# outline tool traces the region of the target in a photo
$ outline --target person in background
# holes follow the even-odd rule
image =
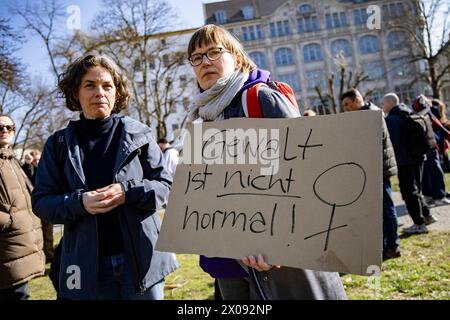
[[[28,283],[31,279],[44,274],[44,255],[42,251],[42,240],[41,221],[32,213],[31,201],[29,191],[31,184],[20,166],[11,147],[11,142],[15,134],[15,126],[11,118],[6,115],[0,115],[0,301],[13,300],[25,300],[29,298],[28,289]]]
[[[382,106],[383,110],[386,115],[386,122],[394,149],[397,163],[398,171],[399,188],[409,213],[413,221],[413,225],[403,228],[404,234],[419,234],[428,232],[426,225],[433,223],[437,220],[430,214],[430,210],[427,204],[422,198],[422,176],[424,160],[424,155],[419,158],[414,156],[405,141],[407,141],[406,134],[406,121],[408,121],[404,115],[412,113],[412,110],[400,102],[398,96],[394,93],[388,93],[382,99]]]
[[[438,109],[433,107],[431,100],[423,95],[419,95],[413,102],[412,107],[415,112],[425,114],[429,117],[433,127],[434,136],[436,141],[436,146],[427,153],[423,171],[422,184],[422,189],[426,202],[430,205],[446,205],[450,204],[450,199],[446,199],[446,194],[444,178],[444,173],[441,166],[439,152],[439,145],[443,149],[447,139],[450,139],[450,134],[442,125],[440,121],[441,116]]]
[[[179,154],[178,150],[172,147],[166,138],[162,138],[158,140],[158,144],[163,154],[163,156],[165,164],[167,171],[172,175],[170,176],[174,177],[176,169],[176,167],[178,163]]]
[[[303,116],[316,116],[316,112],[311,109],[307,109],[309,110],[305,110],[303,114]]]
[[[448,153],[449,148],[450,150],[450,142],[445,138],[438,141],[438,148],[440,156],[441,162],[441,166],[445,173],[450,173],[450,159]],[[437,110],[437,116],[441,123],[443,128],[450,132],[450,122],[447,117],[446,112],[446,105],[441,101],[437,99],[432,99],[432,110]],[[450,195],[446,192],[447,197]],[[441,136],[445,136],[445,135],[441,133]]]
[[[243,92],[257,83],[266,83],[270,78],[270,72],[258,69],[245,52],[241,43],[224,28],[213,25],[205,25],[196,31],[191,38],[188,47],[188,59],[193,69],[200,90],[188,109],[191,120],[216,121],[235,118],[245,118],[248,111],[242,101]],[[238,299],[246,300],[253,299],[346,299],[346,295],[338,273],[332,272],[324,272],[286,267],[277,267],[267,264],[262,254],[255,251],[255,255],[245,257],[241,260],[200,256],[200,265],[204,271],[217,279],[223,300]],[[257,97],[261,108],[262,118],[284,118],[300,116],[298,110],[289,103],[284,95],[266,86],[261,86]]]
[[[155,251],[161,221],[156,211],[166,203],[172,180],[164,166],[161,152],[152,135],[149,127],[133,119],[117,114],[127,107],[129,95],[127,80],[120,69],[109,57],[102,55],[87,55],[72,62],[60,77],[58,85],[66,100],[66,106],[70,111],[80,112],[80,119],[69,123],[67,127],[50,136],[45,145],[36,175],[36,183],[32,196],[33,210],[40,217],[53,223],[64,223],[64,232],[59,269],[59,284],[58,297],[62,299],[115,300],[151,300],[164,299],[164,277],[179,267],[173,253]]]
[[[383,165],[383,260],[385,260],[400,257],[401,253],[399,247],[397,214],[395,206],[392,199],[390,177],[397,175],[397,165],[394,151],[385,120],[383,117],[382,126]],[[381,109],[371,103],[365,103],[361,93],[355,89],[351,89],[342,95],[341,102],[343,107],[346,112],[353,111],[375,110],[379,110]]]
[[[41,219],[44,247],[44,252],[46,259],[46,263],[52,262],[55,251],[54,246],[53,224]],[[27,153],[24,158],[25,162],[22,166],[22,168],[34,186],[35,182],[35,177],[41,154],[40,150],[34,149]]]

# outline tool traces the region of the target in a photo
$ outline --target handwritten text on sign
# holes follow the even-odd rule
[[[368,266],[381,264],[382,173],[381,112],[373,111],[363,111],[336,115],[290,119],[234,119],[220,122],[199,124],[190,129],[184,144],[182,164],[178,165],[175,179],[157,245],[157,250],[181,253],[195,253],[209,256],[237,258],[262,253],[269,263],[318,270],[365,274]]]

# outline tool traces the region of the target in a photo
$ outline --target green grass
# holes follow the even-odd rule
[[[400,190],[399,188],[399,184],[397,176],[394,176],[390,178],[391,183],[392,191],[399,192]],[[450,173],[445,173],[444,178],[445,187],[450,185]],[[450,156],[450,153],[449,154]]]
[[[431,233],[401,239],[402,257],[390,260],[383,263],[379,286],[373,278],[351,275],[343,275],[342,279],[349,299],[443,299],[450,300],[450,232],[429,232]],[[177,255],[180,265],[179,269],[166,278],[165,299],[190,300],[202,300],[213,299],[214,293],[214,280],[199,268],[197,255],[181,254]],[[30,291],[31,299],[38,300],[49,300],[56,299],[56,294],[47,276],[34,279],[30,282]],[[169,284],[173,289],[168,289]]]
[[[363,276],[347,275],[343,276],[342,278],[347,294],[350,299],[380,299],[385,300],[402,299],[450,299],[450,232],[430,232],[429,234],[417,235],[402,239],[400,245],[402,257],[385,261],[382,266],[382,272],[377,283],[371,279]]]

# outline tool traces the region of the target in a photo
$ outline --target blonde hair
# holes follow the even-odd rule
[[[37,149],[34,149],[30,151],[29,154],[34,157],[38,155],[40,156],[41,155],[41,151]]]
[[[230,51],[230,53],[237,57],[240,57],[241,62],[240,67],[240,71],[245,72],[250,72],[256,68],[256,64],[252,61],[245,51],[241,43],[231,34],[225,29],[221,27],[214,25],[210,24],[202,27],[195,32],[191,38],[188,47],[188,57],[190,57],[197,47],[202,47],[210,45],[221,45],[226,49]]]
[[[433,99],[432,102],[433,105],[437,107],[439,112],[441,116],[440,120],[442,124],[448,121],[446,114],[446,106],[443,102],[438,99]]]

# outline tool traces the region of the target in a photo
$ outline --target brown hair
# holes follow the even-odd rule
[[[230,51],[234,56],[239,56],[241,59],[240,71],[245,72],[249,72],[256,69],[256,65],[250,58],[245,51],[241,43],[230,33],[225,29],[221,27],[214,25],[210,24],[202,27],[195,32],[191,38],[188,47],[188,57],[192,56],[191,55],[197,47],[202,47],[207,46],[212,44],[221,45],[226,49]]]
[[[118,113],[127,108],[129,98],[130,94],[128,88],[128,81],[119,68],[110,58],[104,55],[88,55],[78,59],[69,65],[66,71],[59,76],[59,81],[58,86],[65,98],[67,108],[72,111],[81,111],[82,109],[79,101],[76,97],[78,93],[82,78],[90,68],[98,66],[107,69],[110,73],[116,88],[116,98],[112,113]]]

